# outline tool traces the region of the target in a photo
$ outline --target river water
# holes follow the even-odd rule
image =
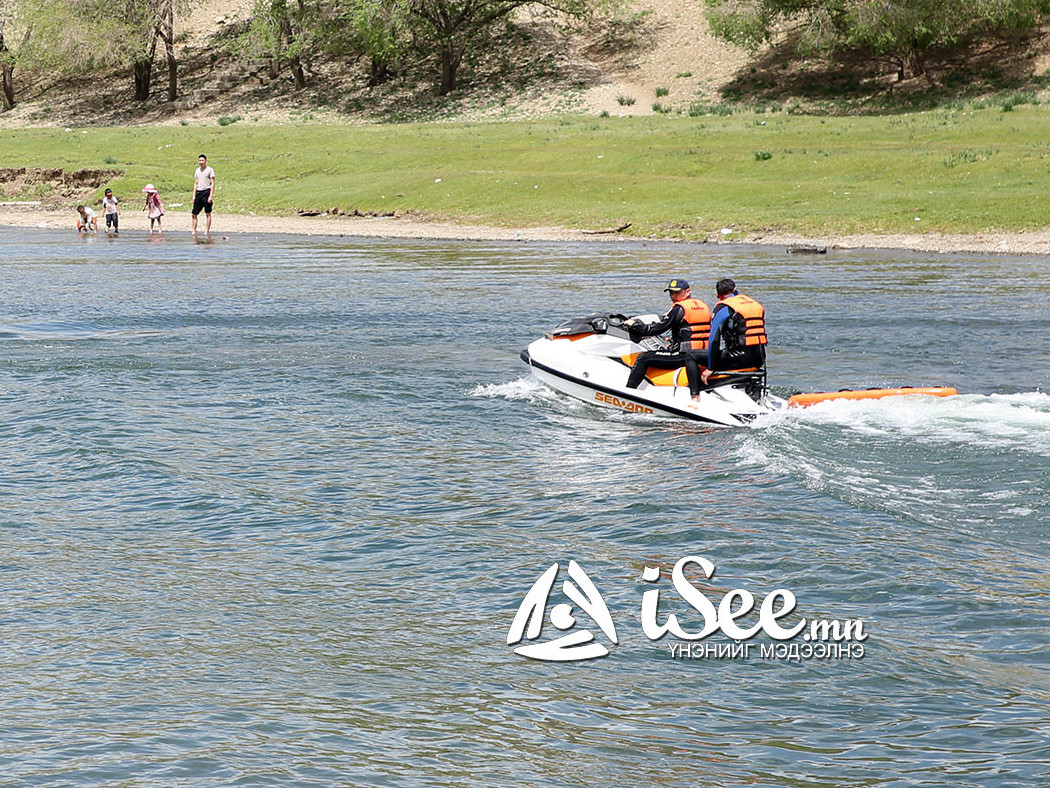
[[[0,784],[15,786],[615,786],[1032,786],[1050,784],[1050,305],[1050,260],[838,250],[824,257],[788,256],[781,247],[471,243],[235,236],[204,246],[178,236],[80,240],[65,233],[0,229],[0,716]],[[593,311],[653,312],[664,308],[666,279],[687,276],[701,296],[726,274],[768,307],[771,381],[778,394],[890,385],[953,385],[961,396],[833,404],[766,417],[747,430],[718,430],[595,409],[541,389],[517,356],[527,343],[565,318]],[[704,621],[667,578],[685,556],[704,557],[717,567],[710,579],[688,564],[687,582],[713,603],[738,588],[761,600],[789,590],[798,604],[789,617],[862,624],[864,639],[818,653],[799,639],[650,638],[643,629],[642,594],[660,590],[659,624],[673,611],[688,635]],[[615,643],[579,605],[575,621],[610,652],[597,660],[557,663],[520,657],[507,642],[515,612],[544,570],[560,565],[549,605],[561,602],[570,559],[592,580],[616,627]],[[645,567],[661,569],[659,582],[643,581]],[[548,622],[539,640],[560,635]]]

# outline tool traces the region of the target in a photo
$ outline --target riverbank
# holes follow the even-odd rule
[[[237,233],[257,233],[326,236],[452,240],[559,242],[604,242],[635,243],[654,240],[671,242],[674,238],[643,238],[610,231],[584,231],[555,226],[533,227],[503,227],[433,221],[413,216],[374,217],[344,216],[270,216],[246,214],[228,214],[217,211],[214,215],[212,236],[217,237]],[[803,245],[829,249],[842,248],[900,249],[934,253],[984,253],[1030,255],[1050,255],[1050,230],[1008,233],[988,232],[970,235],[920,234],[853,234],[818,237],[803,237],[783,233],[741,234],[730,232],[708,241],[717,243],[737,243],[792,246]],[[75,233],[75,212],[32,206],[9,206],[0,206],[0,226],[23,228],[65,229]],[[192,224],[187,211],[174,211],[164,217],[164,229],[167,234],[188,233]],[[137,233],[148,231],[148,221],[142,211],[127,211],[121,215],[121,229]],[[100,235],[104,230],[104,220],[100,214]],[[204,223],[203,214],[200,219],[201,230]]]
[[[624,235],[695,242],[795,242],[950,250],[1046,253],[1046,239],[1027,235],[1050,227],[1050,173],[1032,165],[1032,158],[1044,143],[1050,105],[1016,107],[1009,114],[1009,136],[1003,138],[1003,111],[927,112],[898,117],[813,117],[776,113],[703,117],[587,118],[480,124],[412,124],[353,127],[321,125],[134,128],[41,129],[0,132],[4,201],[35,201],[67,211],[78,202],[97,206],[104,187],[123,197],[129,215],[138,213],[141,188],[149,182],[159,189],[169,211],[188,211],[190,175],[202,150],[217,166],[216,206],[223,214],[277,216],[282,230],[295,231],[296,218],[309,219],[309,232],[320,233],[317,220],[339,215],[329,233],[437,235],[432,219],[458,224],[439,237],[465,237],[460,222],[498,228],[498,237],[537,237],[561,230],[524,231],[519,228],[574,228],[596,232],[631,225]],[[473,228],[469,237],[491,237],[490,231]],[[871,234],[828,238],[834,233]]]

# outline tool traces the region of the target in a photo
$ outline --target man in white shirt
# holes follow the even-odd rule
[[[207,157],[202,154],[198,158],[198,167],[194,172],[194,196],[192,212],[192,231],[196,236],[198,214],[203,210],[206,215],[206,234],[210,235],[213,201],[213,196],[215,185],[215,173],[212,167],[207,164]]]

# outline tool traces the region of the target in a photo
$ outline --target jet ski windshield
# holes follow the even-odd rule
[[[584,334],[606,334],[611,329],[620,329],[627,318],[625,315],[614,313],[592,313],[583,317],[574,318],[561,323],[551,331],[550,336],[555,337],[577,336]]]

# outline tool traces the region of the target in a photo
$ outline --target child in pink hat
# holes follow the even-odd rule
[[[154,233],[154,223],[156,223],[156,233],[162,234],[161,223],[161,217],[164,215],[163,204],[159,196],[158,191],[153,184],[147,184],[141,191],[146,194],[146,200],[143,210],[148,211],[148,216],[150,220],[150,234]]]

